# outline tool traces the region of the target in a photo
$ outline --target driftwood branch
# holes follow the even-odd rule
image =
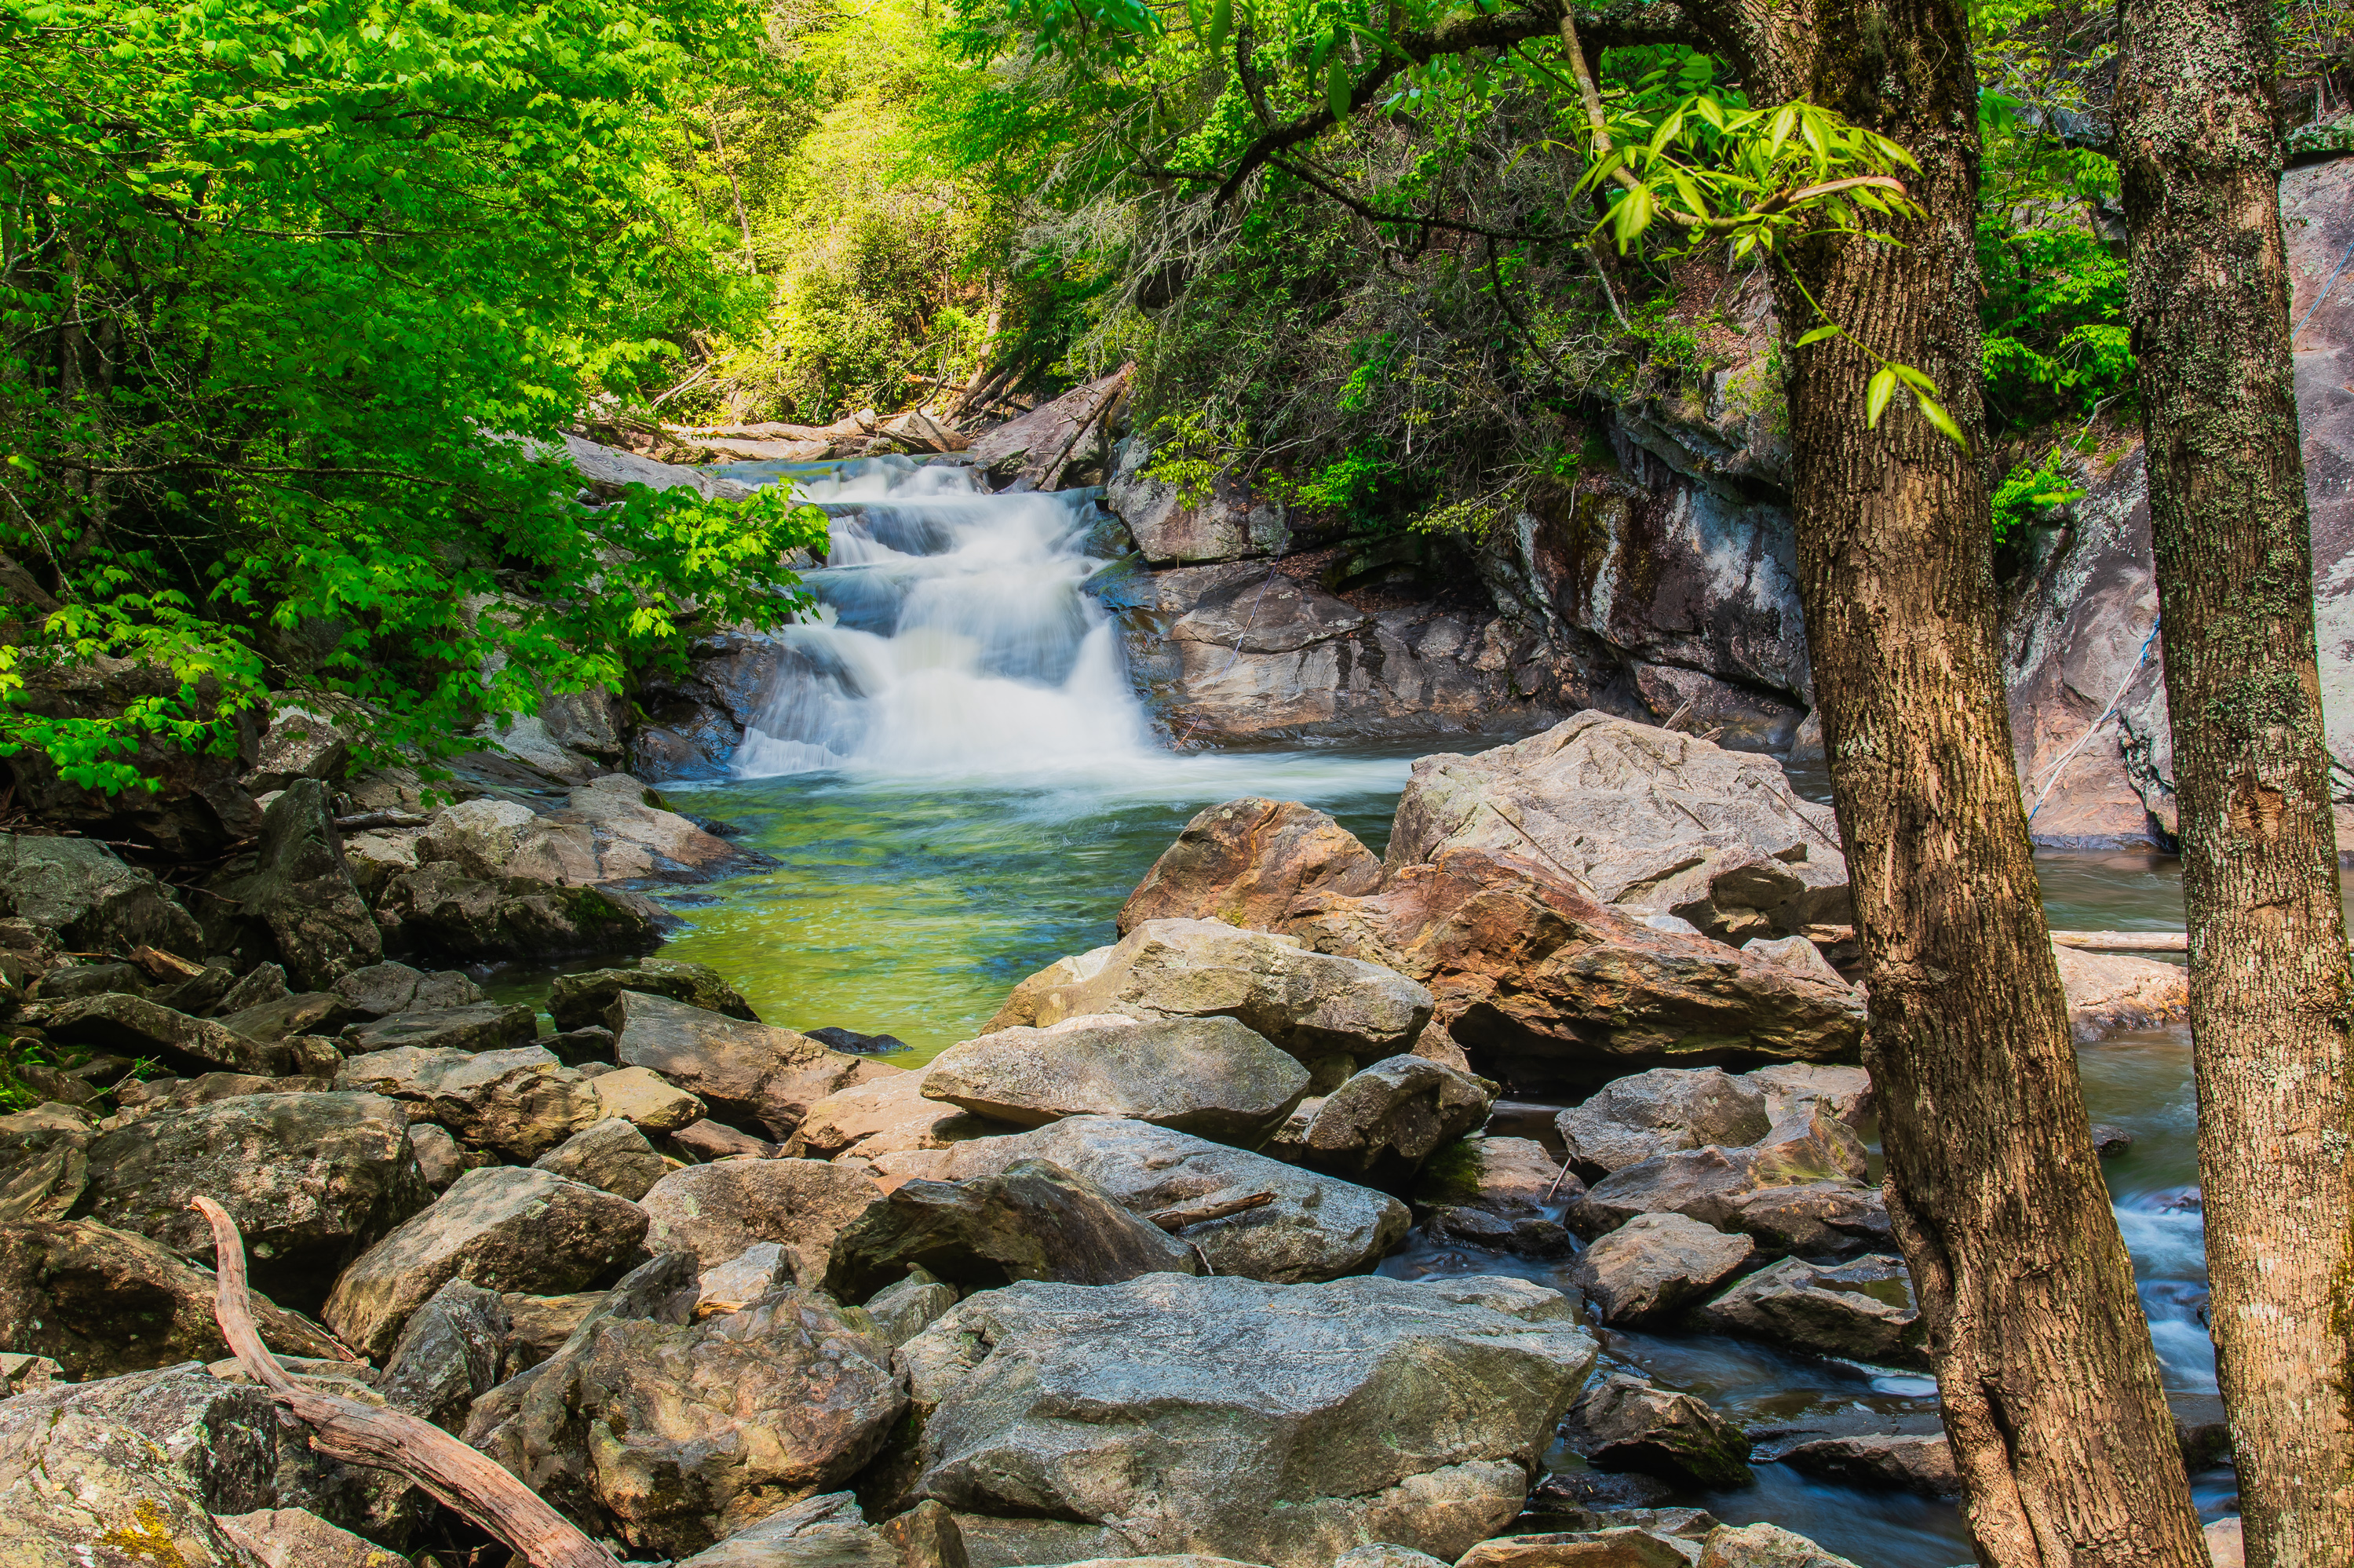
[[[216,1321],[242,1370],[313,1431],[313,1446],[334,1459],[398,1472],[504,1543],[532,1568],[619,1568],[614,1558],[491,1458],[417,1416],[316,1392],[296,1383],[262,1342],[251,1315],[247,1293],[244,1247],[236,1224],[218,1203],[199,1196],[191,1204],[209,1221],[216,1245]]]
[[[347,831],[417,827],[429,825],[430,817],[404,812],[386,810],[366,812],[335,818],[334,824],[339,831]]]
[[[1150,1222],[1165,1231],[1174,1233],[1192,1226],[1264,1206],[1275,1201],[1276,1192],[1264,1191],[1237,1199],[1190,1206],[1176,1206],[1149,1215]]]
[[[2158,951],[2185,952],[2189,950],[2188,934],[2183,932],[2095,931],[2052,930],[2050,938],[2057,945],[2083,950],[2118,952]]]

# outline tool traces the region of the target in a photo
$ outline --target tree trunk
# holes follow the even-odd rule
[[[2349,976],[2316,652],[2310,533],[2294,387],[2268,6],[2256,0],[2126,0],[2115,112],[2130,246],[2131,293],[2180,819],[2207,1245],[2221,1384],[2232,1422],[2249,1568],[2341,1563],[2354,1549],[2354,1100],[2348,1088]]]
[[[1901,395],[1874,433],[1864,427],[1864,386],[1877,366],[1848,342],[1791,349],[1787,380],[1802,607],[1872,999],[1866,1054],[1882,1119],[1889,1208],[1914,1278],[1980,1561],[2004,1568],[2205,1568],[2207,1560],[2134,1279],[2093,1147],[2016,778],[1996,640],[1990,515],[1978,459],[1937,433]],[[1777,306],[1791,338],[1815,323],[1807,295],[1884,357],[1922,369],[1973,442],[1983,437],[1974,234],[1980,151],[1971,41],[1963,7],[1947,0],[1799,0],[1773,7],[1699,5],[1759,102],[1809,99],[1906,145],[1924,170],[1909,183],[1927,217],[1892,226],[1902,245],[1828,235],[1797,247],[1777,281]]]

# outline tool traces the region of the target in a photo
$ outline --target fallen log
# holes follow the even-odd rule
[[[1149,1216],[1150,1223],[1172,1234],[1186,1228],[1266,1205],[1274,1202],[1277,1195],[1274,1192],[1260,1192],[1237,1199],[1192,1206],[1178,1206],[1158,1212]]]
[[[360,831],[427,826],[432,819],[423,815],[387,810],[366,812],[334,818],[334,826],[340,831]]]
[[[620,1568],[612,1553],[583,1533],[492,1458],[419,1417],[313,1391],[295,1382],[261,1341],[251,1315],[247,1293],[245,1251],[236,1224],[216,1202],[200,1196],[190,1204],[208,1220],[216,1245],[216,1321],[242,1371],[311,1430],[313,1448],[337,1460],[393,1471],[425,1490],[505,1544],[530,1568]]]
[[[2082,950],[2118,952],[2187,952],[2189,948],[2187,932],[2153,932],[2054,930],[2049,934],[2055,944]]]

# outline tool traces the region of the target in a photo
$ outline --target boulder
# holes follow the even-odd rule
[[[599,1290],[550,1295],[508,1292],[500,1297],[509,1319],[506,1370],[510,1376],[544,1362],[566,1343],[581,1326],[604,1308],[615,1292]]]
[[[1197,492],[1146,474],[1150,450],[1140,440],[1121,442],[1105,492],[1105,504],[1126,524],[1144,559],[1152,567],[1195,566],[1283,553],[1289,538],[1281,502],[1252,492],[1242,479],[1221,472]]]
[[[1161,854],[1119,913],[1118,932],[1124,938],[1145,921],[1167,918],[1215,919],[1252,930],[1278,930],[1299,899],[1323,892],[1360,897],[1379,891],[1382,873],[1380,859],[1327,814],[1296,803],[1248,798],[1206,808],[1191,820],[1172,846]]]
[[[2156,1029],[2188,1017],[2188,970],[2183,967],[2126,954],[2094,952],[2056,944],[2052,948],[2067,1001],[2073,1033],[2079,1042],[2095,1041],[2121,1032]]]
[[[1586,1247],[1571,1268],[1569,1281],[1587,1298],[1598,1320],[1615,1327],[1661,1321],[1758,1260],[1757,1249],[1746,1235],[1725,1233],[1678,1213],[1638,1214]]]
[[[1352,1547],[1335,1560],[1333,1568],[1447,1568],[1440,1560],[1413,1549],[1384,1542]]]
[[[1891,1366],[1926,1367],[1926,1330],[1913,1302],[1909,1276],[1900,1256],[1876,1254],[1834,1266],[1787,1257],[1753,1275],[1693,1314],[1693,1322],[1709,1330],[1758,1339],[1810,1353]]]
[[[663,997],[684,1004],[732,1018],[756,1022],[759,1020],[744,998],[710,966],[662,959],[645,959],[625,967],[608,968],[557,977],[547,1008],[558,1030],[567,1031],[603,1023],[622,991]]]
[[[301,1309],[316,1309],[333,1278],[346,1264],[433,1200],[412,1151],[401,1107],[372,1093],[335,1093],[251,1095],[150,1115],[95,1139],[89,1150],[90,1181],[73,1216],[148,1236],[183,1255],[207,1255],[212,1246],[209,1225],[190,1205],[196,1195],[215,1198],[236,1222],[247,1245],[250,1279],[257,1287]]]
[[[532,1043],[536,1036],[536,1011],[529,1005],[478,1001],[473,1003],[387,1014],[344,1028],[341,1040],[348,1053],[367,1054],[405,1047],[478,1053]]]
[[[1574,1164],[1590,1172],[1612,1172],[1662,1153],[1712,1145],[1747,1146],[1766,1137],[1773,1126],[1764,1086],[1712,1068],[1659,1069],[1616,1080],[1577,1107],[1560,1113],[1556,1126]]]
[[[378,1358],[390,1349],[408,1317],[453,1277],[499,1291],[561,1292],[578,1288],[628,1263],[647,1230],[647,1214],[631,1202],[538,1170],[493,1166],[466,1173],[433,1203],[374,1245],[338,1277],[323,1315],[341,1337],[366,1354]]]
[[[267,1076],[292,1071],[301,1053],[282,1042],[260,1041],[238,1034],[217,1022],[194,1018],[137,997],[111,993],[68,1002],[50,1014],[43,1032],[58,1042],[139,1058],[152,1056],[175,1071],[198,1073],[218,1070]]]
[[[813,1285],[823,1276],[838,1235],[883,1195],[876,1182],[857,1169],[809,1160],[729,1159],[673,1171],[657,1181],[639,1202],[650,1220],[646,1245],[655,1253],[690,1252],[704,1268],[725,1263],[758,1242],[776,1242],[791,1250],[796,1280]]]
[[[1281,1568],[1325,1568],[1340,1552],[1370,1540],[1388,1540],[1450,1560],[1515,1516],[1557,1420],[1595,1357],[1592,1339],[1566,1320],[1531,1321],[1402,1281],[1364,1277],[1310,1287],[1161,1274],[1096,1287],[1027,1282],[970,1298],[901,1350],[921,1428],[914,1492],[963,1513],[1041,1515],[1100,1526],[1126,1555],[1205,1552]]]
[[[550,817],[552,822],[586,824],[596,853],[596,880],[610,882],[660,877],[675,880],[700,880],[752,856],[685,817],[663,808],[658,794],[627,774],[605,774],[570,790],[564,809]]]
[[[844,1490],[805,1499],[765,1518],[681,1563],[676,1568],[967,1568],[963,1544],[953,1517],[937,1504],[925,1504],[878,1527],[866,1525],[854,1493]]]
[[[708,1162],[736,1158],[774,1159],[781,1153],[780,1146],[706,1118],[692,1122],[672,1137],[672,1146],[694,1160]]]
[[[1141,922],[1096,963],[1092,954],[1062,983],[1023,982],[991,1025],[992,1030],[1020,1024],[1045,1026],[1088,1014],[1117,1013],[1141,1019],[1227,1017],[1309,1064],[1332,1055],[1376,1059],[1409,1050],[1430,1018],[1431,996],[1421,985],[1376,963],[1310,951],[1292,938],[1239,929],[1217,920],[1166,919]]]
[[[1830,984],[1850,984],[1829,961],[1815,942],[1805,937],[1792,936],[1776,938],[1754,938],[1741,944],[1743,951]]]
[[[1747,1234],[1763,1252],[1820,1257],[1890,1250],[1896,1242],[1881,1189],[1840,1179],[1764,1187],[1733,1198],[1723,1225]]]
[[[839,1299],[860,1302],[917,1268],[968,1291],[998,1287],[1018,1279],[1107,1286],[1155,1271],[1193,1275],[1199,1268],[1192,1248],[1159,1227],[1132,1214],[1101,1187],[1044,1160],[1022,1160],[1000,1175],[977,1177],[960,1183],[912,1181],[901,1184],[836,1234],[823,1277],[823,1287]]]
[[[699,1098],[665,1082],[660,1075],[641,1066],[599,1073],[590,1080],[603,1118],[620,1118],[649,1133],[659,1135],[677,1131],[703,1118],[706,1107]]]
[[[778,1291],[789,1289],[794,1285],[792,1260],[779,1243],[769,1242],[755,1244],[736,1258],[700,1272],[696,1281],[696,1297],[690,1317],[698,1319],[718,1313],[740,1310]]]
[[[502,1294],[459,1279],[451,1279],[409,1315],[393,1346],[379,1388],[388,1404],[455,1434],[462,1432],[473,1402],[501,1382],[513,1326]]]
[[[331,991],[289,994],[223,1015],[219,1020],[222,1026],[249,1039],[267,1043],[282,1043],[302,1035],[333,1035],[348,1020],[348,1011],[339,995]]]
[[[122,1079],[112,1091],[122,1108],[117,1126],[162,1111],[190,1108],[223,1100],[268,1094],[301,1094],[327,1092],[335,1088],[332,1077],[303,1075],[275,1077],[230,1073],[207,1073],[192,1079]]]
[[[533,1160],[601,1118],[592,1084],[535,1045],[482,1052],[398,1047],[351,1058],[337,1072],[338,1087],[365,1089],[405,1103],[412,1118],[442,1126],[461,1142],[520,1160]]]
[[[608,1118],[584,1128],[535,1161],[534,1167],[634,1202],[666,1174],[670,1164],[654,1150],[636,1126],[620,1118]]]
[[[328,810],[324,786],[313,778],[292,779],[265,810],[254,869],[225,889],[238,921],[264,927],[292,982],[306,991],[323,991],[345,975],[383,959],[382,935],[346,864],[343,845]]]
[[[820,1158],[871,1159],[883,1153],[946,1148],[951,1143],[1005,1130],[1000,1125],[965,1112],[960,1107],[924,1097],[925,1072],[903,1071],[856,1084],[813,1103],[786,1150],[790,1155]]]
[[[1764,1188],[1825,1181],[1845,1182],[1859,1192],[1868,1168],[1866,1152],[1853,1132],[1815,1106],[1807,1120],[1784,1123],[1755,1145],[1734,1148],[1712,1146],[1659,1154],[1616,1171],[1589,1189],[1569,1213],[1570,1225],[1589,1236],[1613,1230],[1638,1213],[1678,1212],[1722,1228],[1734,1228],[1741,1199]]]
[[[655,944],[664,912],[643,895],[589,885],[564,885],[514,877],[493,880],[470,877],[451,862],[433,862],[390,879],[376,906],[380,922],[392,921],[403,940],[415,948],[443,951],[472,960],[486,959],[544,959],[598,953],[642,951]]]
[[[620,1065],[646,1067],[702,1099],[716,1120],[758,1125],[779,1139],[789,1137],[814,1103],[841,1089],[900,1071],[862,1057],[830,1051],[793,1031],[734,1018],[652,994],[623,991],[607,1012],[618,1037],[617,1054]]]
[[[103,1378],[191,1360],[210,1361],[228,1353],[212,1316],[216,1285],[211,1274],[182,1262],[152,1240],[89,1222],[23,1222],[0,1225],[0,1346],[52,1359],[72,1381]],[[265,1343],[283,1355],[340,1360],[342,1351],[321,1329],[254,1292],[254,1316]]]
[[[1753,1485],[1746,1436],[1710,1405],[1690,1394],[1660,1389],[1638,1377],[1620,1374],[1588,1384],[1570,1409],[1567,1427],[1572,1441],[1596,1468],[1632,1469],[1708,1489],[1731,1489]]]
[[[1480,1543],[1461,1558],[1457,1568],[1688,1568],[1692,1557],[1670,1537],[1635,1526],[1585,1531],[1533,1533],[1495,1538]]]
[[[1696,1568],[1858,1568],[1850,1560],[1832,1555],[1808,1539],[1769,1523],[1761,1522],[1744,1526],[1720,1525],[1706,1536]]]
[[[1760,1067],[1741,1076],[1764,1093],[1769,1119],[1777,1123],[1806,1116],[1810,1104],[1820,1102],[1835,1119],[1857,1128],[1872,1111],[1872,1091],[1869,1075],[1860,1066],[1804,1063],[1781,1063]]]
[[[22,918],[32,927],[54,933],[63,947],[75,951],[126,954],[143,945],[193,959],[204,953],[203,934],[197,922],[152,874],[126,864],[107,846],[89,839],[0,834],[0,916]]]
[[[599,1533],[610,1532],[645,1553],[678,1557],[699,1552],[816,1492],[843,1484],[873,1458],[907,1404],[888,1344],[821,1295],[785,1291],[744,1309],[686,1324],[613,1315],[586,1324],[507,1401],[480,1409],[467,1439],[531,1482],[545,1499]]]
[[[351,1016],[364,1022],[400,1014],[470,1006],[486,1000],[480,987],[461,971],[449,970],[429,973],[401,963],[387,961],[361,968],[337,979],[332,988],[343,1000]]]
[[[1401,1191],[1434,1151],[1483,1124],[1496,1096],[1496,1085],[1420,1055],[1401,1054],[1378,1061],[1350,1076],[1322,1100],[1300,1137],[1299,1154],[1304,1162],[1371,1186]]]
[[[349,1531],[338,1528],[305,1510],[286,1507],[217,1517],[216,1522],[265,1568],[408,1568],[408,1560]]]
[[[273,961],[259,965],[240,976],[213,1001],[211,1011],[219,1015],[232,1014],[287,997],[291,992],[282,966]]]
[[[550,821],[519,800],[487,796],[453,803],[436,813],[415,846],[420,863],[447,863],[469,877],[493,882],[515,881],[558,885],[593,884],[603,880],[591,832],[585,824]]]
[[[1796,1469],[1848,1485],[1882,1489],[1901,1489],[1934,1496],[1958,1496],[1961,1489],[1948,1441],[1943,1435],[1871,1434],[1815,1439],[1782,1451],[1779,1460]]]
[[[157,1443],[120,1422],[79,1414],[54,1418],[50,1411],[0,1410],[0,1557],[16,1568],[128,1568],[154,1563],[175,1568],[251,1568],[254,1560],[224,1525],[212,1517],[193,1483]]]
[[[867,1298],[863,1307],[878,1329],[895,1346],[907,1343],[957,1304],[960,1292],[918,1267],[910,1270],[906,1277]]]
[[[885,1158],[875,1163],[879,1174],[917,1174],[949,1181],[1002,1173],[1022,1160],[1044,1160],[1095,1182],[1140,1217],[1206,1213],[1263,1192],[1275,1194],[1265,1203],[1179,1226],[1172,1234],[1202,1251],[1215,1274],[1280,1282],[1326,1280],[1371,1269],[1404,1236],[1410,1220],[1404,1205],[1380,1192],[1204,1139],[1121,1118],[1072,1118],[1025,1134],[959,1142],[947,1150]]]
[[[431,1123],[417,1122],[410,1127],[410,1139],[421,1176],[429,1189],[436,1192],[443,1191],[463,1172],[488,1157],[477,1156],[470,1159],[446,1129]]]
[[[75,1205],[88,1181],[87,1150],[94,1134],[80,1116],[58,1116],[35,1113],[0,1117],[0,1222],[61,1219]]]
[[[1520,742],[1473,756],[1441,755],[1419,758],[1398,808],[1384,864],[1392,875],[1407,864],[1437,864],[1449,849],[1471,849],[1517,856],[1534,852],[1606,903],[1639,914],[1672,914],[1724,943],[1806,934],[1808,927],[1850,922],[1847,871],[1832,811],[1800,799],[1773,759],[1590,710]]]
[[[256,795],[283,790],[299,779],[332,783],[342,779],[350,762],[351,746],[328,703],[313,700],[315,707],[307,708],[293,701],[272,705],[266,728],[254,747],[252,766],[240,779],[240,784]]]
[[[1438,1150],[1417,1172],[1410,1195],[1414,1216],[1435,1240],[1456,1240],[1542,1256],[1570,1251],[1567,1234],[1557,1217],[1564,1204],[1582,1194],[1585,1186],[1532,1139],[1504,1137],[1465,1138]]]
[[[1041,1126],[1067,1117],[1100,1114],[1129,1118],[1218,1140],[1253,1148],[1282,1123],[1307,1089],[1310,1075],[1300,1064],[1242,1024],[1224,1016],[1139,1022],[1119,1015],[1073,1017],[1045,1028],[1011,1027],[956,1044],[938,1057],[923,1077],[923,1097],[1022,1128]]]
[[[612,1032],[601,1026],[561,1032],[543,1037],[539,1043],[568,1065],[583,1066],[592,1065],[610,1067],[614,1064],[616,1041]]]

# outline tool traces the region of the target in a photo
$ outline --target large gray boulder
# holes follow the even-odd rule
[[[603,1118],[591,1083],[541,1047],[528,1045],[480,1053],[452,1048],[398,1047],[349,1059],[337,1070],[337,1086],[364,1089],[403,1102],[412,1118],[442,1126],[461,1142],[520,1160],[534,1160]]]
[[[653,1253],[690,1252],[705,1269],[726,1262],[759,1242],[779,1243],[792,1254],[795,1279],[812,1284],[823,1276],[837,1236],[882,1196],[882,1189],[866,1173],[849,1166],[808,1160],[730,1159],[673,1171],[656,1182],[639,1202],[650,1223],[646,1244]]]
[[[402,1107],[372,1093],[250,1095],[151,1115],[99,1138],[90,1146],[90,1181],[72,1215],[152,1237],[184,1255],[209,1255],[209,1225],[190,1205],[195,1196],[213,1197],[229,1213],[245,1239],[252,1284],[297,1309],[315,1309],[338,1271],[432,1200],[411,1148]]]
[[[1591,1302],[1597,1320],[1615,1327],[1665,1320],[1757,1260],[1757,1248],[1747,1235],[1724,1232],[1680,1213],[1639,1214],[1591,1244],[1572,1266],[1568,1279]]]
[[[617,1035],[617,1056],[620,1065],[646,1067],[702,1099],[716,1120],[758,1125],[779,1139],[790,1136],[814,1103],[840,1090],[900,1071],[865,1058],[832,1051],[795,1031],[735,1018],[653,994],[622,990],[605,1013]]]
[[[207,1510],[194,1483],[180,1471],[159,1444],[119,1422],[89,1415],[53,1416],[51,1412],[28,1408],[0,1411],[0,1557],[16,1568],[133,1568],[133,1564],[169,1563],[174,1568],[250,1568],[252,1559]],[[136,1521],[138,1535],[125,1543],[126,1521]]]
[[[566,885],[523,877],[487,879],[470,876],[453,862],[435,861],[389,879],[376,908],[380,925],[389,923],[413,949],[445,952],[472,961],[486,959],[546,959],[575,955],[642,951],[657,943],[663,909],[642,895],[592,885]]]
[[[1693,1314],[1694,1323],[1715,1331],[1737,1334],[1818,1354],[1892,1366],[1925,1367],[1926,1330],[1913,1301],[1909,1275],[1900,1256],[1876,1254],[1834,1266],[1787,1257],[1750,1277]]]
[[[1447,850],[1467,848],[1518,856],[1535,851],[1584,883],[1603,902],[1638,914],[1672,914],[1723,942],[1807,934],[1808,927],[1850,921],[1847,870],[1831,811],[1800,799],[1772,758],[1727,749],[1695,737],[1589,710],[1521,742],[1472,756],[1439,755],[1419,759],[1400,804],[1384,860],[1387,867],[1436,863]]]
[[[1621,1169],[1593,1186],[1570,1211],[1569,1223],[1587,1235],[1599,1235],[1639,1213],[1678,1212],[1723,1229],[1742,1229],[1743,1200],[1766,1188],[1830,1182],[1860,1193],[1868,1167],[1866,1152],[1852,1130],[1828,1116],[1818,1104],[1804,1122],[1791,1121],[1773,1129],[1763,1141],[1744,1147],[1709,1146],[1659,1154]]]
[[[1300,1137],[1299,1155],[1305,1162],[1353,1181],[1387,1190],[1403,1190],[1432,1153],[1482,1124],[1496,1096],[1493,1084],[1421,1056],[1402,1054],[1376,1062],[1353,1075],[1324,1098]]]
[[[254,869],[225,890],[239,922],[263,927],[292,982],[303,991],[322,991],[353,971],[379,962],[384,956],[381,931],[352,877],[319,780],[306,778],[292,780],[265,810]]]
[[[77,951],[126,954],[146,945],[193,959],[205,952],[200,925],[152,874],[125,864],[109,847],[90,839],[0,834],[0,916],[16,916],[57,936],[67,948]]]
[[[532,1043],[536,1035],[536,1011],[528,1004],[505,1004],[479,1001],[471,1003],[394,1012],[350,1025],[343,1031],[343,1044],[347,1053],[366,1054],[406,1047],[478,1053]]]
[[[518,1167],[487,1167],[461,1176],[439,1200],[377,1243],[339,1277],[323,1311],[325,1320],[345,1341],[370,1357],[384,1356],[409,1315],[452,1278],[505,1292],[558,1293],[576,1289],[615,1271],[634,1256],[647,1228],[647,1214],[631,1202],[544,1171]]]
[[[1451,1560],[1516,1515],[1557,1421],[1595,1358],[1592,1338],[1560,1318],[1533,1321],[1405,1282],[1373,1277],[1291,1287],[1237,1278],[1153,1275],[1106,1287],[1027,1283],[971,1297],[902,1349],[921,1433],[913,1492],[964,1513],[1044,1516],[1099,1525],[1127,1556],[1199,1552],[1287,1568],[1323,1568],[1349,1547],[1386,1540]]]
[[[610,1532],[648,1555],[684,1556],[709,1547],[810,1495],[844,1483],[875,1456],[907,1404],[890,1344],[823,1296],[796,1291],[776,1294],[748,1308],[689,1323],[614,1315],[584,1323],[561,1351],[480,1409],[467,1439],[531,1482],[540,1495],[599,1533]]]
[[[1404,1236],[1410,1221],[1405,1205],[1378,1192],[1193,1136],[1119,1118],[1072,1118],[1024,1134],[962,1141],[944,1150],[878,1159],[877,1171],[956,1181],[1002,1173],[1022,1160],[1044,1160],[1093,1181],[1139,1216],[1205,1214],[1262,1193],[1273,1194],[1265,1203],[1179,1226],[1173,1234],[1203,1253],[1216,1274],[1281,1282],[1326,1280],[1371,1269]]]
[[[1743,1146],[1763,1139],[1773,1127],[1765,1085],[1708,1067],[1694,1069],[1657,1069],[1614,1081],[1577,1107],[1561,1112],[1555,1123],[1574,1164],[1591,1172],[1612,1172],[1662,1153],[1712,1145]]]
[[[343,999],[351,1016],[365,1022],[397,1014],[465,1007],[486,1000],[480,987],[461,970],[447,970],[429,973],[396,961],[387,961],[357,969],[337,979],[331,989]]]
[[[1256,1147],[1282,1122],[1305,1094],[1310,1078],[1306,1067],[1247,1027],[1223,1016],[1137,1022],[1117,1014],[1074,1017],[1044,1028],[1013,1027],[956,1044],[937,1058],[923,1078],[922,1096],[1022,1128],[1042,1126],[1070,1116],[1099,1114],[1130,1118],[1242,1147]]]
[[[1235,927],[1221,920],[1170,919],[1139,923],[1117,946],[1062,961],[1019,985],[990,1027],[1044,1026],[1091,1013],[1119,1013],[1137,1018],[1231,1017],[1308,1064],[1336,1056],[1370,1060],[1409,1050],[1431,1014],[1432,998],[1422,985],[1378,964],[1312,951],[1295,938]]]
[[[68,1002],[49,1015],[44,1033],[58,1042],[133,1057],[153,1057],[177,1073],[222,1071],[268,1076],[294,1072],[316,1064],[299,1044],[249,1038],[212,1021],[195,1018],[142,998],[122,994],[105,994]]]
[[[536,1168],[632,1201],[642,1198],[648,1190],[667,1173],[670,1164],[630,1121],[614,1116],[594,1123],[540,1157],[534,1164]]]
[[[379,1388],[388,1404],[453,1433],[462,1432],[474,1400],[498,1384],[509,1355],[512,1319],[502,1293],[452,1278],[408,1318],[389,1355]]]

